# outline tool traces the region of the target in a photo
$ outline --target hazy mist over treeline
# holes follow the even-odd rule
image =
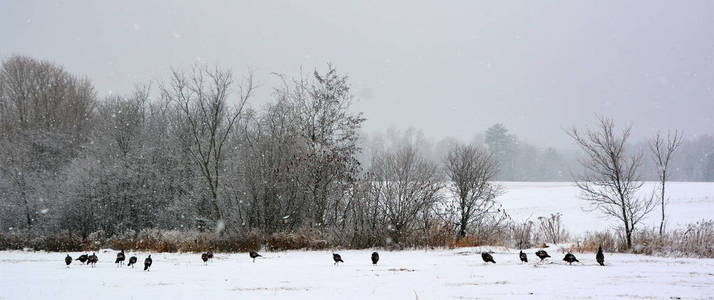
[[[500,170],[496,178],[503,181],[572,181],[572,174],[577,174],[582,171],[582,166],[577,162],[582,153],[576,149],[568,147],[559,148],[546,145],[540,145],[521,140],[518,136],[509,132],[503,124],[498,123],[482,131],[475,133],[473,139],[465,141],[453,137],[443,138],[433,138],[425,137],[419,129],[411,127],[404,130],[390,129],[383,133],[363,134],[362,143],[364,150],[363,157],[368,157],[371,151],[384,149],[385,145],[399,141],[413,140],[420,145],[431,159],[438,161],[445,155],[451,145],[462,143],[471,143],[491,150],[497,158]],[[714,138],[711,134],[686,138],[677,153],[672,159],[671,166],[671,181],[714,181],[714,162],[711,158],[714,154]],[[656,180],[656,166],[654,162],[648,155],[649,139],[638,139],[631,146],[633,150],[644,154],[642,169],[643,180]],[[552,133],[554,134],[567,135],[566,130]]]

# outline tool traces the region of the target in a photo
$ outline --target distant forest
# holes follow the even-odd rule
[[[490,151],[499,163],[499,171],[495,180],[504,181],[573,181],[572,174],[582,173],[582,167],[577,160],[582,154],[578,149],[566,150],[550,147],[544,147],[531,144],[510,133],[504,125],[499,123],[490,127],[483,132],[477,133],[470,143],[482,146]],[[672,181],[709,182],[714,181],[714,135],[701,135],[683,140],[681,145],[672,159],[670,167]],[[634,151],[640,151],[643,155],[641,174],[642,179],[648,181],[657,181],[657,174],[655,161],[649,156],[649,139],[643,139],[635,142],[630,148]],[[445,138],[437,141],[423,141],[424,148],[431,149],[427,151],[434,160],[440,160],[452,144],[459,143],[455,138]],[[384,137],[379,135],[375,140],[378,148],[379,141]],[[557,132],[553,134],[567,134],[564,132]],[[365,149],[369,149],[371,145],[367,144]],[[418,136],[417,132],[412,134]]]

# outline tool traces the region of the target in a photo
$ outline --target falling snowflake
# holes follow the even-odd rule
[[[222,232],[225,227],[225,222],[223,220],[219,220],[216,225],[216,233],[218,233]]]

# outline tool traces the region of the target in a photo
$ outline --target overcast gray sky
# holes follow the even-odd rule
[[[496,122],[502,122],[516,134],[534,143],[562,147],[570,143],[562,128],[592,124],[595,114],[610,116],[622,124],[632,123],[639,138],[660,129],[680,128],[690,135],[714,132],[714,1],[520,1],[403,1],[183,1],[0,1],[0,58],[17,53],[55,61],[73,72],[92,78],[100,95],[129,91],[135,83],[165,78],[171,67],[187,67],[197,61],[229,67],[238,75],[253,69],[262,87],[254,104],[266,102],[276,81],[271,71],[297,76],[301,66],[307,71],[331,63],[350,76],[358,102],[354,108],[365,113],[367,132],[412,126],[422,129],[425,135],[436,138],[451,136],[466,140]]]

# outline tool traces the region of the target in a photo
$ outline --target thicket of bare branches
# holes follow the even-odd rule
[[[1,223],[5,226],[21,226],[32,227],[47,220],[42,212],[46,205],[44,201],[58,197],[58,175],[69,161],[76,156],[86,142],[93,119],[93,111],[96,105],[96,97],[93,87],[89,81],[75,76],[67,72],[61,67],[45,61],[39,61],[23,56],[13,56],[4,61],[0,70],[0,146],[0,193],[3,199]]]
[[[449,183],[448,188],[450,195],[445,202],[445,207],[449,214],[456,217],[453,221],[458,228],[457,239],[464,238],[473,223],[482,221],[489,215],[498,213],[499,205],[494,199],[501,193],[501,187],[492,181],[498,172],[497,163],[490,153],[473,145],[457,145],[453,146],[444,159],[444,170]]]
[[[218,68],[212,69],[197,66],[189,73],[174,70],[169,81],[161,85],[161,96],[178,111],[174,126],[179,127],[181,142],[194,162],[192,166],[196,167],[204,181],[203,188],[207,196],[202,200],[208,203],[213,212],[212,224],[223,223],[225,201],[220,198],[220,191],[225,167],[226,152],[230,146],[229,138],[243,112],[244,107],[252,95],[254,89],[252,75],[247,76],[244,83],[239,85],[235,105],[230,105],[231,90],[234,86],[232,73]]]
[[[387,228],[394,243],[398,244],[420,227],[425,230],[433,213],[434,205],[440,200],[438,194],[443,184],[437,165],[425,158],[412,145],[405,145],[393,152],[381,153],[374,157],[369,173],[369,178],[371,185],[369,197],[374,198],[384,214],[387,224]]]
[[[520,249],[525,249],[533,247],[536,240],[537,236],[536,232],[534,228],[534,222],[530,220],[528,220],[521,222],[513,222],[510,226],[510,234],[512,239],[514,243],[513,247]]]
[[[548,216],[544,216],[538,217],[539,227],[540,233],[546,242],[557,244],[567,241],[568,237],[568,233],[562,225],[561,220],[562,213],[553,213]]]

